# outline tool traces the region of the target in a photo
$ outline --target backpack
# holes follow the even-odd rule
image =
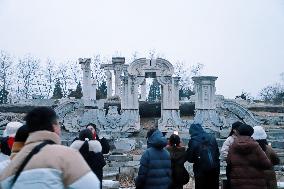
[[[219,155],[217,151],[216,150],[217,147],[212,143],[214,139],[213,138],[211,135],[209,140],[202,141],[199,146],[198,151],[197,157],[198,161],[197,163],[199,164],[200,172],[207,172],[213,169],[215,169],[219,167]]]

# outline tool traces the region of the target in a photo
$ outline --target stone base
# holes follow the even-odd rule
[[[207,130],[211,130],[215,132],[220,132],[220,127],[222,126],[222,122],[221,124],[217,113],[216,110],[212,110],[210,109],[208,110],[196,110],[196,114],[194,118],[194,123],[196,123],[200,124],[203,128]]]
[[[190,122],[183,120],[180,117],[180,111],[176,109],[171,109],[173,110],[162,110],[161,115],[163,116],[159,119],[158,123],[158,127],[161,132],[171,132],[173,133],[174,131],[183,132],[187,132],[190,125]]]

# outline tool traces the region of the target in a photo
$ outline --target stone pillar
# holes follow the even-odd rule
[[[118,69],[117,68],[114,72],[115,76],[115,95],[121,97],[121,78],[122,70]]]
[[[215,82],[217,79],[217,77],[209,76],[201,76],[199,77],[194,77],[192,78],[194,82],[195,94],[196,101],[195,102],[195,109],[202,110],[212,110],[216,109],[215,98],[215,94],[216,90],[215,86]]]
[[[219,132],[220,128],[222,125],[218,116],[216,109],[216,104],[215,100],[216,96],[215,94],[216,90],[215,86],[215,82],[217,79],[217,77],[209,76],[200,76],[198,77],[193,77],[195,94],[195,112],[194,123],[198,123],[202,125],[203,127],[211,130],[212,131]]]
[[[146,101],[147,96],[146,91],[146,81],[144,81],[141,85],[141,99],[139,100],[143,101]]]
[[[105,74],[106,74],[107,80],[107,98],[111,97],[112,95],[112,74],[108,69]]]
[[[179,109],[179,85],[180,77],[173,77],[173,95],[172,100],[174,110],[175,109]]]
[[[81,64],[81,68],[83,71],[83,85],[82,87],[83,91],[83,95],[84,105],[87,106],[92,106],[93,104],[91,100],[92,81],[91,74],[91,70],[90,66],[91,60],[90,58],[83,58],[85,59],[80,58],[79,60],[79,64]]]
[[[161,117],[158,122],[158,128],[163,132],[171,132],[176,131],[183,132],[187,131],[186,124],[180,117],[179,104],[179,99],[178,86],[179,78],[177,77],[172,78],[172,77],[167,76],[165,77],[157,77],[158,81],[162,86],[162,92]]]
[[[95,102],[96,100],[96,96],[97,82],[95,79],[92,79],[91,84],[90,99],[92,102]],[[92,103],[93,104],[94,106],[94,103]]]

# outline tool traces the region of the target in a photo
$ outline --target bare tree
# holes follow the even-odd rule
[[[138,54],[140,54],[136,51],[135,50],[132,54],[132,59],[131,57],[130,61],[133,61],[137,59],[138,58]]]
[[[11,78],[12,72],[12,66],[13,62],[11,56],[6,52],[2,50],[0,50],[0,82],[1,90],[7,90],[8,87],[7,86],[11,83],[12,77]]]
[[[100,55],[96,54],[98,55],[94,55],[92,61],[92,71],[93,71],[92,75],[93,79],[95,79],[96,80],[98,85],[101,85],[103,81],[106,81],[106,78],[105,73],[103,69],[101,69],[101,65],[104,64],[106,64],[111,63],[109,59],[110,58],[102,58]]]
[[[284,73],[283,71],[280,75],[281,80],[284,84]]]
[[[37,86],[36,80],[38,77],[39,66],[40,60],[34,57],[29,54],[30,55],[23,56],[25,57],[19,59],[19,61],[17,65],[19,82],[21,83],[18,83],[23,85],[21,86],[20,86],[19,90],[26,99],[28,99],[31,95],[33,91],[33,88],[36,84]]]
[[[82,78],[82,71],[78,62],[76,61],[70,61],[69,59],[68,64],[68,65],[70,69],[70,74],[71,80],[75,82],[76,86],[81,82]]]
[[[10,92],[9,91],[8,86],[10,86],[12,79],[12,64],[13,62],[11,56],[6,52],[2,50],[0,52],[0,104],[9,102],[8,101],[8,96]]]
[[[70,67],[65,63],[61,63],[58,68],[57,71],[57,78],[59,79],[62,86],[63,97],[64,96],[65,98],[68,94],[69,89],[68,91],[68,89],[72,88],[71,83],[71,76]]]
[[[180,81],[180,88],[183,89],[188,89],[192,90],[193,88],[193,84],[192,77],[200,75],[202,70],[204,66],[203,64],[199,63],[198,63],[195,65],[188,66],[185,62],[181,61],[179,61],[174,64],[175,71],[175,75],[176,75],[181,78]]]
[[[55,65],[54,61],[49,58],[48,58],[45,63],[44,70],[44,76],[45,84],[44,85],[46,89],[46,97],[49,98],[52,96],[53,86],[54,88],[55,83],[56,73],[55,69]]]

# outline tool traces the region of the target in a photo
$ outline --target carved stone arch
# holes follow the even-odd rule
[[[128,68],[128,71],[129,75],[135,75],[139,77],[145,77],[146,73],[149,72],[155,72],[157,77],[166,76],[172,76],[174,73],[174,68],[172,64],[168,61],[164,59],[161,58],[153,59],[140,58],[132,62]]]

